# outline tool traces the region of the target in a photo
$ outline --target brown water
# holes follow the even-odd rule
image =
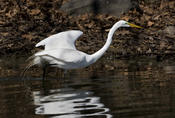
[[[0,77],[0,118],[113,118],[171,118],[175,117],[175,63],[171,60],[163,60],[158,62],[154,59],[145,59],[129,60],[116,60],[117,67],[111,60],[106,61],[102,60],[97,64],[113,63],[108,65],[109,70],[98,69],[94,69],[90,68],[92,70],[87,72],[88,68],[80,70],[67,72],[66,76],[61,78],[53,75],[53,77],[48,77],[44,84],[42,82],[42,78],[38,77],[32,77],[29,72],[26,77],[24,83],[18,75],[9,77]],[[11,69],[19,69],[17,67]]]

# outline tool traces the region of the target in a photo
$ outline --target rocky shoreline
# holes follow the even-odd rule
[[[107,53],[116,57],[128,57],[138,55],[158,56],[167,55],[171,55],[175,53],[175,15],[175,1],[171,0],[155,0],[148,2],[141,0],[137,1],[138,5],[131,9],[127,12],[118,17],[110,15],[100,14],[87,13],[76,16],[72,16],[60,10],[61,5],[69,0],[53,0],[49,1],[49,2],[45,0],[41,1],[29,0],[24,1],[12,0],[2,0],[0,3],[1,4],[0,15],[0,56],[15,55],[31,55],[38,50],[34,47],[36,43],[45,38],[53,34],[63,31],[71,29],[75,29],[82,30],[84,34],[76,43],[77,48],[90,54],[96,51],[101,48],[104,44],[106,40],[107,34],[109,30],[114,23],[120,19],[123,19],[135,24],[142,26],[145,29],[125,29],[121,28],[120,30],[116,32],[113,42],[109,49]]]

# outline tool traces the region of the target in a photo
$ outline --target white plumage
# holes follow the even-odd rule
[[[36,44],[36,46],[34,47],[45,46],[45,50],[49,50],[61,48],[69,49],[73,49],[76,50],[76,48],[74,44],[77,39],[83,34],[83,32],[78,30],[72,30],[63,32],[53,35],[52,35]]]
[[[32,59],[31,63],[29,65],[26,69],[26,70],[32,66],[35,65],[43,66],[44,71],[47,66],[51,66],[61,68],[66,70],[70,69],[74,69],[86,67],[95,62],[102,56],[109,47],[112,41],[112,37],[116,30],[120,27],[134,27],[141,28],[141,27],[127,22],[123,20],[121,20],[119,21],[113,25],[108,34],[107,40],[104,46],[98,51],[93,54],[90,55],[76,49],[75,45],[75,41],[83,34],[83,32],[78,30],[71,30],[63,32],[50,36],[36,44],[36,47],[43,46],[45,47],[45,49],[41,51],[34,54],[31,59]]]

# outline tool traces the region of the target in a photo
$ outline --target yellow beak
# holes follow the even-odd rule
[[[130,23],[127,24],[130,25],[132,27],[139,28],[143,28],[143,27]]]

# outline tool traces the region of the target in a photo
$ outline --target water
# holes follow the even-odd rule
[[[80,70],[71,71],[67,73],[65,77],[59,77],[55,75],[47,77],[46,83],[42,83],[41,75],[33,78],[29,72],[23,83],[18,73],[7,77],[1,74],[0,83],[0,118],[171,118],[175,117],[175,64],[173,60],[168,60],[156,61],[156,59],[147,59],[143,58],[141,59],[120,60],[112,61],[110,60],[106,61],[102,60],[92,67]],[[19,70],[18,65],[13,68],[4,67],[10,72],[14,72],[11,70]],[[101,67],[95,67],[98,65],[104,65]],[[108,65],[104,64],[108,63]]]

